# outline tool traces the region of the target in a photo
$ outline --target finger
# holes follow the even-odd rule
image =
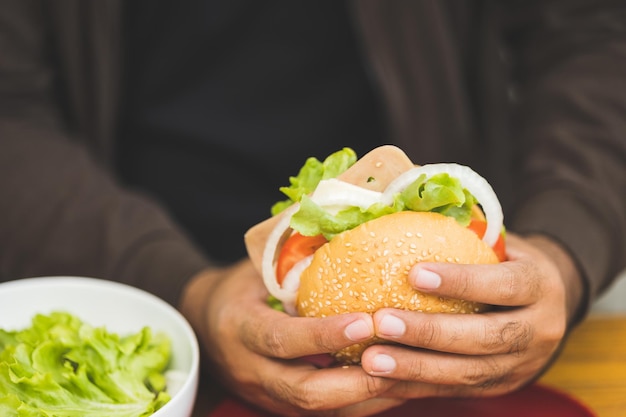
[[[374,328],[371,316],[364,313],[347,314],[323,318],[293,317],[261,306],[254,314],[247,315],[239,327],[239,337],[248,348],[262,355],[277,358],[288,359],[311,355],[335,352],[350,345],[367,340],[374,336]]]
[[[265,381],[264,388],[274,410],[278,405],[281,409],[285,407],[302,415],[314,414],[321,416],[320,412],[325,411],[333,415],[348,415],[347,410],[357,410],[356,404],[374,399],[390,389],[397,382],[391,379],[376,377],[368,374],[359,366],[348,366],[316,370],[305,364],[285,366],[281,361],[274,361],[272,366],[268,368],[268,374],[277,376]],[[384,401],[371,403],[381,410],[399,404],[397,400]],[[342,414],[336,410],[346,408]]]
[[[471,355],[481,355],[511,353],[518,354],[526,350],[533,339],[533,328],[529,323],[514,315],[503,313],[488,313],[467,315],[447,314],[429,314],[393,309],[381,309],[373,315],[377,337],[405,345],[444,352]]]
[[[434,397],[449,397],[462,398],[491,396],[504,394],[512,391],[516,388],[507,388],[508,384],[502,385],[492,384],[491,388],[483,387],[471,387],[459,385],[431,384],[420,382],[410,381],[401,381],[383,395],[387,398],[408,399]]]
[[[494,394],[507,392],[530,377],[512,377],[519,361],[510,355],[498,355],[474,356],[450,354],[425,350],[417,351],[395,346],[375,345],[365,351],[362,357],[362,368],[371,375],[378,376],[385,376],[389,378],[426,384],[417,386],[420,390],[419,394],[424,395],[430,390],[434,394],[441,395],[447,393],[458,395],[474,395],[487,393]],[[442,390],[441,386],[448,386],[448,390]],[[525,372],[522,368],[521,373]],[[403,388],[394,388],[398,390]]]
[[[335,410],[328,415],[335,417],[350,417],[369,416],[376,415],[392,408],[400,406],[406,401],[404,398],[390,396],[386,398],[373,398],[365,401],[359,402],[343,408]]]
[[[540,274],[533,263],[524,258],[491,265],[462,265],[446,263],[419,263],[412,268],[409,273],[409,283],[418,290],[425,293],[431,293],[446,297],[474,301],[492,305],[507,306],[522,306],[534,303],[539,297],[541,290]]]

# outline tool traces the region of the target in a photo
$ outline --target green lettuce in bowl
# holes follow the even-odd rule
[[[199,374],[199,348],[193,329],[175,308],[161,299],[137,288],[111,281],[82,277],[39,277],[0,283],[0,391],[0,417],[7,417],[190,417],[195,403]]]
[[[48,315],[38,314],[32,319],[32,326],[18,331],[7,331],[0,329],[0,416],[94,416],[123,417],[150,416],[171,398],[165,390],[166,382],[164,373],[170,358],[170,341],[164,333],[154,334],[148,326],[136,333],[124,336],[109,332],[103,327],[93,327],[81,321],[77,316],[62,312],[54,312]]]

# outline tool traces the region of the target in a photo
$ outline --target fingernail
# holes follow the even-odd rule
[[[396,366],[396,362],[391,356],[383,354],[378,354],[373,358],[372,363],[372,372],[377,373],[389,373],[395,370]]]
[[[369,338],[373,336],[373,331],[370,325],[363,320],[358,320],[351,323],[345,328],[344,333],[347,338],[352,341],[361,341]]]
[[[437,274],[431,271],[426,270],[419,268],[417,272],[413,272],[412,277],[412,281],[415,288],[428,290],[437,289],[441,284],[441,277]]]
[[[404,322],[399,318],[395,316],[389,314],[384,316],[379,323],[378,329],[379,333],[383,336],[398,337],[403,335],[406,330],[406,326]]]

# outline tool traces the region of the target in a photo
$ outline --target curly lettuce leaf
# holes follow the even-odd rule
[[[404,210],[426,212],[433,211],[456,219],[458,223],[464,226],[468,226],[471,219],[471,212],[472,208],[477,202],[473,195],[463,188],[459,179],[452,177],[446,173],[443,173],[432,176],[428,180],[424,175],[417,179],[399,194],[399,199],[405,207]]]
[[[303,166],[300,170],[297,176],[289,178],[290,186],[280,187],[280,191],[289,198],[283,201],[278,202],[272,206],[271,213],[275,215],[281,212],[296,202],[300,201],[303,195],[311,194],[322,179],[335,178],[345,171],[356,162],[357,158],[356,153],[350,148],[344,148],[327,157],[323,162],[314,157],[308,158]]]
[[[315,203],[308,196],[303,196],[300,202],[300,208],[292,217],[290,226],[304,236],[315,236],[321,234],[329,241],[336,235],[344,231],[349,230],[367,221],[398,211],[395,207],[387,206],[380,203],[374,204],[366,209],[362,209],[359,207],[352,207],[342,210],[335,214],[332,214]]]
[[[467,226],[471,219],[471,211],[477,200],[463,187],[458,179],[451,177],[445,173],[432,176],[428,179],[424,176],[419,178],[403,191],[395,196],[393,205],[389,206],[377,202],[366,209],[355,207],[348,207],[333,214],[318,205],[305,195],[301,196],[299,209],[292,217],[290,224],[291,228],[306,236],[314,236],[322,234],[329,240],[336,235],[375,218],[401,211],[419,211],[426,212],[431,211],[455,218],[462,226]]]
[[[33,318],[31,327],[17,331],[0,331],[0,415],[26,417],[138,417],[151,415],[170,399],[165,389],[165,379],[162,374],[168,364],[171,353],[170,341],[164,334],[155,334],[147,327],[136,333],[123,337],[100,328],[91,327],[69,313],[56,312],[49,315],[37,315]]]

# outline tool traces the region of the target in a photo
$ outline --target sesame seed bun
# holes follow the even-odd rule
[[[428,313],[456,313],[463,314],[480,312],[487,309],[486,305],[467,301],[452,299],[421,293],[410,286],[407,279],[410,268],[418,262],[448,262],[462,264],[488,264],[499,263],[495,253],[472,231],[460,225],[452,218],[437,213],[405,211],[384,216],[337,235],[329,242],[317,250],[309,267],[304,270],[301,277],[296,306],[299,316],[322,317],[350,312],[362,312],[373,313],[379,309],[389,307]],[[344,363],[358,363],[362,352],[366,347],[382,340],[375,340],[365,343],[353,345],[334,354],[335,358]]]

